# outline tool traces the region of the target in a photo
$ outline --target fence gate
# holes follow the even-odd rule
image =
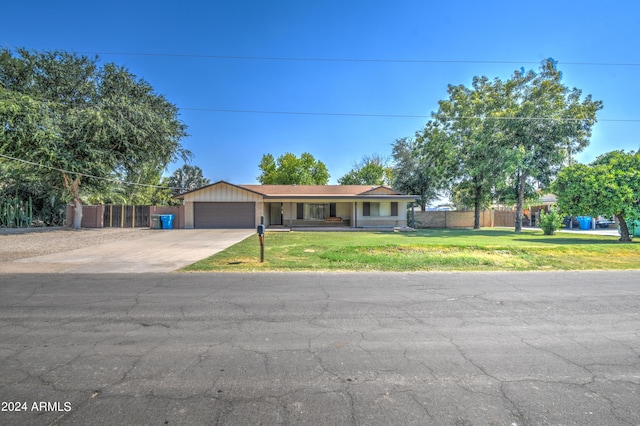
[[[117,205],[106,205],[104,212],[104,227],[149,227],[150,223],[150,206]]]
[[[515,226],[516,215],[516,211],[499,211],[495,210],[494,213],[494,226],[499,227],[511,227]]]

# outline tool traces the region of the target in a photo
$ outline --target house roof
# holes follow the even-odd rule
[[[219,181],[210,185],[180,194],[175,198],[183,198],[185,195],[221,184],[225,184],[261,195],[267,198],[342,198],[350,197],[363,198],[383,197],[414,199],[414,197],[404,194],[387,186],[365,185],[256,185],[252,184],[246,185],[238,185],[229,183],[225,181]]]
[[[354,196],[370,194],[368,195],[375,195],[371,192],[382,188],[381,195],[405,195],[386,186],[356,185],[236,185],[238,186],[266,196],[277,196],[281,197],[286,196]]]

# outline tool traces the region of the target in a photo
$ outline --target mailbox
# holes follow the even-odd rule
[[[261,224],[257,226],[257,234],[260,235],[264,235],[265,230],[265,226]]]

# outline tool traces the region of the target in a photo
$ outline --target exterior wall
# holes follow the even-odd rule
[[[398,205],[398,216],[363,216],[363,201],[357,201],[357,211],[356,220],[351,220],[351,226],[358,227],[392,226],[407,226],[407,201],[397,201]],[[370,202],[388,203],[389,199],[372,199]]]
[[[415,222],[416,220],[415,228],[472,228],[474,225],[474,211],[429,211],[421,212],[414,212]],[[490,227],[494,226],[494,211],[489,211],[485,210],[480,213],[480,226],[485,227]]]
[[[187,201],[185,200],[183,205],[184,207],[184,225],[186,229],[193,229],[194,227],[194,213],[193,202],[191,201]]]
[[[349,220],[351,219],[353,207],[352,206],[353,203],[349,202],[350,203],[341,202],[343,203],[337,203],[336,208],[336,215],[341,218],[345,220]]]
[[[261,200],[256,200],[255,205],[255,223],[256,229],[259,224],[260,224],[261,218],[261,216],[265,215],[265,223],[268,223],[266,217],[265,207],[265,203],[260,199]]]

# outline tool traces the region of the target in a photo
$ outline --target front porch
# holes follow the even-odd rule
[[[351,217],[354,206],[352,202],[269,202],[264,204],[265,220],[266,228],[303,228],[307,227],[320,228],[343,228],[352,226]]]
[[[339,221],[335,220],[312,220],[296,219],[284,224],[279,224],[267,225],[267,229],[275,229],[279,228],[284,229],[315,228],[326,228],[330,229],[337,228],[351,228],[351,223],[349,219],[343,219]]]
[[[384,198],[374,199],[370,198],[365,201],[354,199],[341,200],[332,198],[321,200],[306,197],[300,200],[290,201],[285,199],[265,201],[260,208],[263,212],[264,222],[267,228],[278,227],[293,229],[312,228],[316,229],[375,228],[386,228],[407,227],[406,202],[389,200]]]

